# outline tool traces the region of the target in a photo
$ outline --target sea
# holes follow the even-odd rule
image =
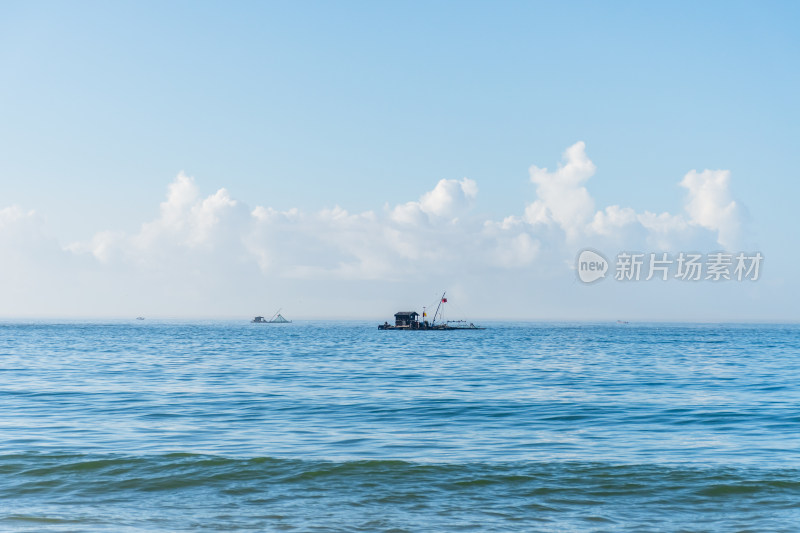
[[[0,531],[62,532],[297,531],[425,532],[504,531],[583,532],[800,532],[800,325],[759,324],[585,323],[483,323],[485,330],[441,331],[378,331],[376,322],[297,321],[290,324],[252,324],[247,321],[91,320],[87,321],[0,321]]]

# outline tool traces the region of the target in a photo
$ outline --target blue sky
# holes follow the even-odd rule
[[[2,316],[125,316],[129,313],[170,316],[264,314],[269,307],[290,307],[298,316],[383,316],[447,287],[457,287],[469,313],[486,318],[798,320],[800,308],[786,295],[798,292],[794,272],[800,258],[793,232],[799,187],[794,154],[799,137],[797,3],[489,2],[296,2],[292,3],[152,2],[4,2],[0,8],[0,208],[8,210],[0,232],[5,257]],[[584,227],[575,238],[524,215],[538,195],[528,167],[556,168],[564,152],[580,141],[596,170],[583,183],[597,212],[611,206],[684,217],[688,226],[703,228],[686,211],[687,189],[679,185],[689,171],[729,171],[728,195],[736,203],[741,235],[736,247],[765,254],[764,278],[748,286],[605,284],[598,288],[579,286],[564,262],[583,246],[661,251],[651,238],[601,237]],[[539,252],[516,251],[513,267],[474,262],[475,249],[446,265],[436,255],[423,252],[443,242],[482,242],[489,256],[497,241],[475,238],[488,221],[499,223],[507,217],[519,218],[511,247],[534,242]],[[210,240],[168,229],[163,208],[170,186],[178,184],[198,205],[224,187],[232,205],[217,197],[220,208],[199,223],[229,232]],[[376,218],[354,219],[324,243],[305,241],[337,206],[351,216],[372,212]],[[724,249],[713,228],[708,235],[674,236],[664,251]],[[252,224],[275,225],[274,217],[247,218],[258,207],[303,215],[274,234]],[[418,201],[426,227],[397,226],[394,208]],[[387,234],[369,233],[377,226],[385,232],[409,231],[419,239],[379,253]],[[422,202],[441,180],[449,180],[440,192],[460,210]],[[430,275],[415,282],[402,279],[389,263]],[[200,262],[211,267],[188,280],[183,271]],[[143,245],[144,226],[165,232]],[[37,285],[32,272],[57,281]],[[243,249],[229,250],[230,241],[247,241]],[[641,304],[643,298],[663,302],[655,307]],[[334,258],[345,270],[324,266]]]

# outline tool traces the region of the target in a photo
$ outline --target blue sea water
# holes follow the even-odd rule
[[[800,531],[800,325],[494,323],[485,330],[408,332],[380,331],[369,322],[311,322],[276,325],[224,322],[121,321],[89,323],[4,322],[0,324],[0,531],[687,531]]]

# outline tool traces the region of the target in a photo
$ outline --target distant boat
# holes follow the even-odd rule
[[[293,321],[285,319],[280,313],[280,308],[269,320],[265,320],[263,316],[256,316],[250,323],[260,323],[264,324],[271,323],[290,323]]]
[[[392,325],[387,322],[377,327],[381,330],[481,330],[485,329],[464,320],[448,320],[437,322],[437,318],[441,318],[443,311],[443,304],[447,303],[446,291],[440,299],[435,313],[431,322],[426,319],[427,315],[424,309],[422,315],[423,321],[419,320],[419,314],[415,311],[402,311],[395,314],[395,324]]]
[[[139,316],[135,319],[138,320],[145,320],[145,318],[141,316]]]

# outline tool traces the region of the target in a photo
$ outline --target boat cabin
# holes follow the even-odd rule
[[[395,327],[406,327],[414,329],[419,329],[419,314],[414,311],[409,312],[399,312],[395,314]]]

